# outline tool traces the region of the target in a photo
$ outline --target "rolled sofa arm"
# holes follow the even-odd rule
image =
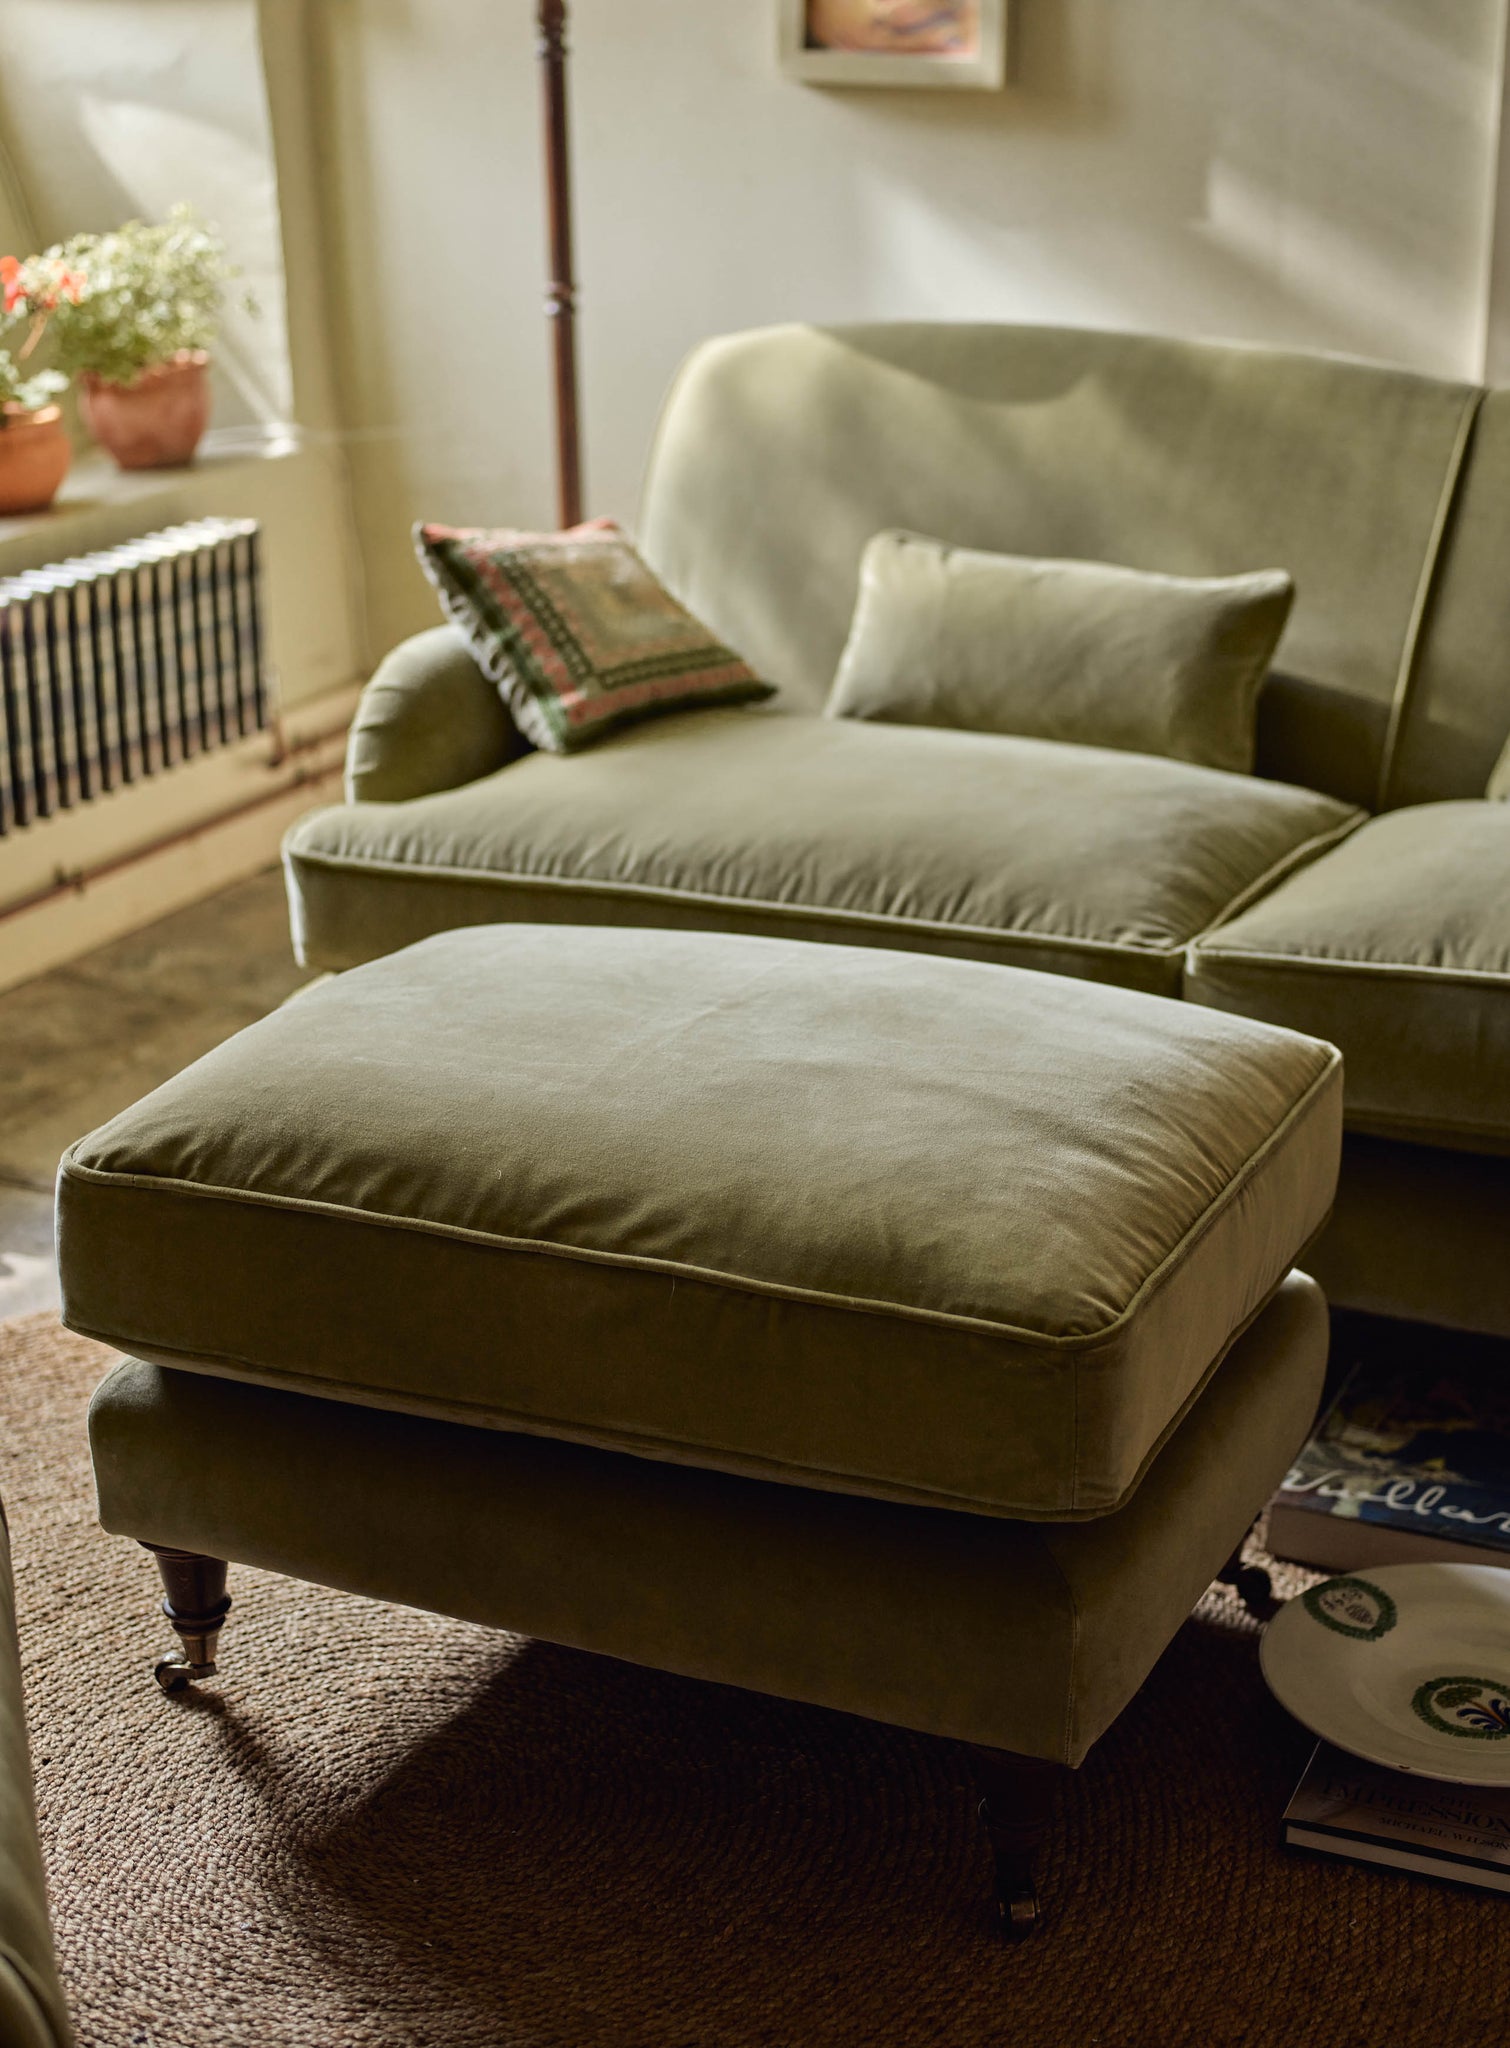
[[[348,739],[344,790],[348,801],[397,802],[461,786],[499,769],[528,749],[494,685],[480,671],[456,628],[444,624],[405,640],[384,659],[362,693]]]

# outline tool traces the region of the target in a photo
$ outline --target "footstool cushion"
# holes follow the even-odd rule
[[[943,1735],[1075,1765],[1126,1704],[1284,1473],[1317,1408],[1327,1348],[1327,1311],[1314,1282],[1294,1274],[1241,1337],[1126,1506],[1108,1517],[1054,1525],[909,1506],[656,1462],[566,1442],[437,1421],[126,1361],[97,1390],[90,1423],[101,1520],[107,1531],[239,1562],[696,1677],[832,1707]],[[238,1586],[230,1634],[256,1622],[256,1590]]]
[[[941,958],[725,935],[503,925],[446,934],[339,978],[243,1033],[69,1151],[58,1191],[66,1322],[146,1359],[354,1401],[818,1487],[1013,1517],[1103,1515],[1125,1500],[1235,1338],[1261,1309],[1328,1213],[1340,1145],[1340,1063],[1331,1047],[1237,1017],[1080,981]]]

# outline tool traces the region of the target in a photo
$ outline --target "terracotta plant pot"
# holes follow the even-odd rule
[[[58,406],[48,406],[32,412],[7,401],[0,414],[0,517],[45,510],[50,506],[70,467],[71,451]]]
[[[107,382],[87,371],[80,380],[80,411],[91,436],[112,455],[120,467],[127,470],[183,466],[190,462],[208,423],[210,404],[206,352],[185,350],[167,362],[151,366],[126,385]]]

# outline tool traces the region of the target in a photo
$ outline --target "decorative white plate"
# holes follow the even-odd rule
[[[1286,1604],[1268,1625],[1261,1643],[1262,1672],[1275,1696],[1306,1728],[1345,1751],[1384,1766],[1449,1782],[1510,1787],[1510,1569],[1446,1563],[1396,1565],[1330,1579]]]

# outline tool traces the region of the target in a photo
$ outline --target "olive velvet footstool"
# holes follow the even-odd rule
[[[453,931],[340,977],[237,1036],[69,1151],[58,1197],[66,1323],[128,1353],[96,1393],[90,1424],[103,1527],[156,1550],[182,1651],[158,1668],[168,1690],[213,1674],[229,1559],[686,1674],[869,1715],[976,1747],[1008,1929],[1034,1924],[1032,1854],[1056,1768],[1082,1761],[1240,1543],[1313,1419],[1326,1354],[1325,1304],[1292,1264],[1327,1216],[1339,1159],[1341,1062],[1328,1045],[1229,1015],[1076,980],[937,957],[714,934],[517,925]]]

